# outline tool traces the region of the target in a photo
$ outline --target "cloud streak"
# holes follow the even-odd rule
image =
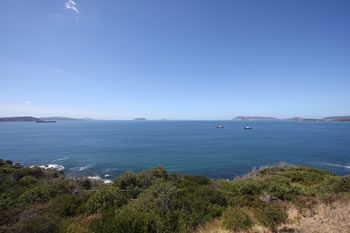
[[[79,10],[77,9],[77,5],[75,1],[73,0],[69,0],[65,3],[66,9],[70,9],[73,10],[78,14],[80,14]]]

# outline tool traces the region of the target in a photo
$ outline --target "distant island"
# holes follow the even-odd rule
[[[19,117],[10,117],[0,118],[0,122],[35,122],[40,120],[40,118],[38,118],[30,116],[21,116]]]
[[[270,117],[253,116],[252,116],[238,116],[232,119],[233,120],[279,120],[278,118]]]
[[[85,119],[80,119],[64,117],[43,117],[41,118],[29,116],[18,116],[14,117],[8,117],[0,118],[0,122],[28,122],[53,121],[68,121],[83,120]]]
[[[136,118],[133,120],[146,120],[146,118],[142,117],[140,118]]]
[[[39,119],[43,120],[47,120],[62,121],[73,121],[82,120],[86,120],[84,119],[71,118],[65,117],[44,117]]]
[[[318,119],[319,118],[308,118],[296,117],[285,119],[281,119],[273,117],[269,117],[253,116],[238,116],[232,119],[233,120],[284,120],[297,121],[320,122],[350,122],[350,116],[334,116],[322,118]]]
[[[308,118],[296,117],[288,119],[286,120],[300,121],[304,121],[321,122],[350,122],[350,116],[333,116],[331,117],[327,117],[319,119],[317,118]]]

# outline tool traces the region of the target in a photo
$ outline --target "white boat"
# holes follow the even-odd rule
[[[217,128],[224,128],[224,126],[222,125],[218,125]]]
[[[253,128],[249,126],[247,126],[243,128],[247,130],[249,129],[249,130]]]

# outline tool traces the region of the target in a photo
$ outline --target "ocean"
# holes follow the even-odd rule
[[[100,121],[59,121],[55,123],[39,124],[30,122],[12,123],[0,123],[0,158],[12,160],[28,166],[38,165],[48,165],[63,169],[69,174],[95,176],[102,177],[107,174],[114,177],[129,171],[138,172],[151,167],[162,166],[172,173],[176,173],[206,176],[210,178],[220,178],[229,179],[248,173],[251,169],[269,165],[275,165],[281,162],[310,166],[332,171],[339,175],[350,174],[350,123],[332,122],[259,121]],[[220,124],[224,125],[223,130],[215,127]],[[251,126],[253,130],[244,130],[247,125]]]

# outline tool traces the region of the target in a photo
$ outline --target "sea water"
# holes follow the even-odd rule
[[[156,166],[163,166],[170,172],[197,175],[202,175],[212,178],[230,178],[247,173],[254,167],[258,168],[265,165],[273,165],[283,162],[302,165],[311,166],[332,171],[339,175],[350,174],[350,123],[332,122],[259,121],[99,121],[90,120],[86,121],[59,121],[55,123],[39,124],[31,122],[0,123],[0,158],[12,160],[28,166],[49,166],[64,169],[68,174],[84,175],[102,177],[107,174],[114,177],[131,170],[136,172]],[[253,130],[244,130],[247,125],[251,126]],[[219,129],[216,125],[223,125],[224,129]]]

